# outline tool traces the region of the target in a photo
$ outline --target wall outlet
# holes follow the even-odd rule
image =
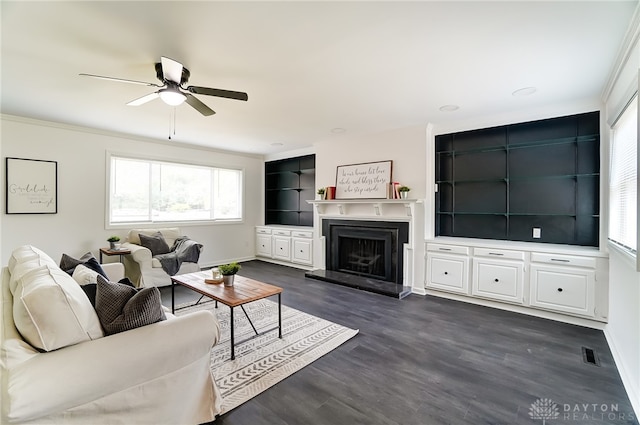
[[[533,238],[541,238],[541,228],[533,228]]]

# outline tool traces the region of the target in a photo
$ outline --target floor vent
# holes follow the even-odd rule
[[[583,361],[588,364],[596,366],[600,366],[600,362],[598,357],[595,351],[592,349],[586,347],[582,347]]]

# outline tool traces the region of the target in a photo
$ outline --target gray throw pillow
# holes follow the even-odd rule
[[[149,236],[139,233],[139,236],[142,246],[148,248],[151,252],[153,256],[169,253],[171,251],[168,245],[163,236],[159,231],[154,234]]]
[[[76,259],[68,255],[63,253],[60,263],[60,268],[69,274],[69,275],[73,275],[75,268],[79,265],[83,265],[105,277],[107,276],[98,261],[91,252],[86,252],[80,259]]]
[[[148,325],[167,319],[162,307],[160,293],[157,287],[137,289],[125,284],[111,282],[98,275],[96,292],[95,309],[105,334],[109,335]]]

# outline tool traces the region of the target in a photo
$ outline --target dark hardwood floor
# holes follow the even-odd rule
[[[602,332],[591,329],[435,297],[411,295],[401,300],[313,279],[305,279],[303,270],[256,261],[244,262],[240,274],[283,287],[283,304],[361,331],[357,336],[280,383],[218,419],[214,424],[235,425],[263,424],[284,425],[320,424],[349,425],[529,424],[543,424],[542,418],[529,416],[531,405],[540,399],[551,399],[557,406],[558,416],[553,419],[553,410],[547,411],[546,424],[638,424]],[[582,347],[594,349],[600,362],[600,367],[583,362]],[[199,297],[181,286],[176,291],[176,303],[182,303]],[[171,288],[162,288],[163,304],[171,306]]]

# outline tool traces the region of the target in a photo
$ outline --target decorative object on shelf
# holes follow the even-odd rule
[[[317,195],[318,195],[317,199],[320,200],[324,200],[325,198],[325,188],[319,188],[317,191]]]
[[[209,279],[205,279],[205,283],[215,284],[219,284],[223,282],[223,276],[219,268],[214,266],[211,270],[211,275],[213,276]]]
[[[336,186],[327,186],[325,190],[325,200],[332,200],[336,199]]]
[[[407,199],[410,188],[407,186],[400,186],[398,189],[399,194],[401,199]]]
[[[6,214],[57,214],[57,161],[52,161],[6,157],[6,176]]]
[[[231,262],[233,263],[224,264],[217,267],[222,275],[224,286],[231,287],[234,283],[234,277],[237,272],[241,269],[241,265],[236,262]]]
[[[386,199],[388,196],[388,186],[391,182],[392,166],[392,160],[385,161],[366,163],[338,166],[336,176],[336,188],[335,199]]]
[[[114,235],[110,237],[106,240],[110,243],[110,249],[113,250],[119,250],[120,246],[119,240],[120,242],[120,237],[115,235]]]

